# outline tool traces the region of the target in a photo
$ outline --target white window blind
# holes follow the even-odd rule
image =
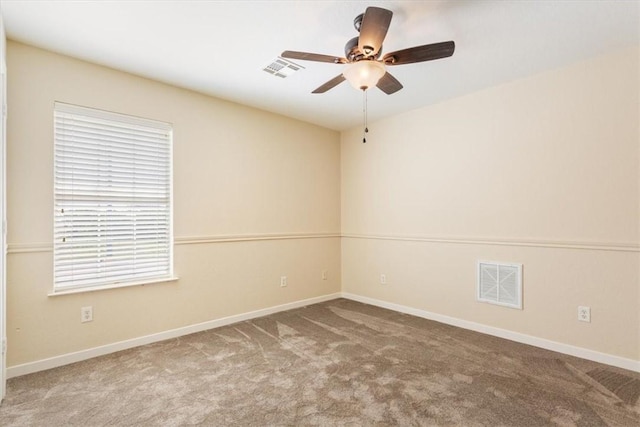
[[[172,278],[172,269],[171,172],[172,130],[171,124],[60,103],[54,103],[54,205],[54,291],[88,287],[133,283]]]

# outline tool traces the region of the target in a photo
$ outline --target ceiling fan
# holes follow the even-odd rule
[[[342,73],[315,89],[312,93],[324,93],[347,79],[355,88],[365,91],[374,85],[387,94],[392,94],[403,88],[402,84],[386,70],[386,66],[393,66],[428,61],[452,56],[455,49],[455,43],[451,41],[437,43],[413,47],[385,54],[381,58],[382,44],[386,35],[392,18],[393,12],[386,9],[375,7],[368,7],[364,13],[357,16],[354,20],[354,27],[360,34],[347,42],[345,46],[345,57],[295,51],[285,51],[280,55],[284,58],[348,65]]]

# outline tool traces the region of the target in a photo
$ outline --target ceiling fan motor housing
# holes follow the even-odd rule
[[[371,56],[366,54],[366,52],[361,52],[359,49],[359,37],[354,37],[347,42],[344,49],[346,58],[351,62],[356,62],[365,58],[368,59],[377,59],[382,51],[382,45],[376,54]]]

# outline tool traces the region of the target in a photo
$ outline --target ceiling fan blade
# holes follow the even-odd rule
[[[320,62],[333,63],[339,64],[348,62],[346,58],[338,57],[334,56],[311,53],[294,51],[284,51],[280,56],[284,58],[312,61]]]
[[[358,47],[361,53],[366,57],[375,55],[380,51],[384,39],[387,33],[393,14],[391,11],[382,8],[374,7],[368,7],[365,12],[361,23]]]
[[[323,93],[331,89],[346,80],[342,73],[334,78],[325,83],[313,91],[312,93]]]
[[[381,60],[387,65],[400,65],[433,60],[448,57],[454,54],[455,44],[452,40],[451,41],[443,42],[420,46],[410,48],[388,53]]]
[[[379,80],[376,86],[381,90],[388,95],[392,94],[398,91],[403,88],[403,85],[394,77],[387,71]]]

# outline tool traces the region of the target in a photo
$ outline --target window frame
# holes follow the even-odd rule
[[[49,296],[134,286],[173,281],[177,280],[174,269],[173,200],[173,127],[171,123],[93,108],[55,101],[53,111],[53,248],[53,289]],[[60,147],[65,142],[56,135],[60,114],[69,114],[100,121],[106,121],[113,125],[126,126],[133,133],[136,127],[165,132],[164,138],[158,138],[167,144],[162,146],[166,153],[160,160],[164,164],[159,175],[166,180],[165,184],[153,188],[162,190],[168,207],[155,215],[160,219],[167,218],[168,223],[160,241],[163,255],[156,259],[163,260],[157,270],[166,270],[162,274],[138,276],[132,269],[130,277],[119,280],[108,274],[78,283],[73,284],[73,279],[65,285],[63,281],[59,282],[58,271],[61,266],[58,260],[59,252],[64,250],[64,245],[56,240],[56,233],[60,231],[63,223],[59,219],[58,207],[65,193],[59,191],[61,181],[59,169],[66,160],[59,160],[56,156]],[[140,205],[136,205],[134,192],[122,201],[124,207],[140,209]],[[109,237],[96,244],[96,246],[113,244]],[[99,190],[90,195],[95,199],[92,203],[98,204]],[[136,256],[130,256],[129,259],[135,270]],[[136,173],[132,173],[131,184],[141,184],[133,177]],[[95,263],[100,263],[101,258],[96,251]],[[132,248],[136,248],[136,238],[131,241]],[[131,225],[129,230],[133,233],[135,226]],[[112,169],[108,169],[108,174],[114,173]],[[136,212],[131,215],[136,219]],[[126,272],[126,267],[119,271]],[[100,143],[94,143],[96,148]],[[107,156],[113,152],[107,151]]]

